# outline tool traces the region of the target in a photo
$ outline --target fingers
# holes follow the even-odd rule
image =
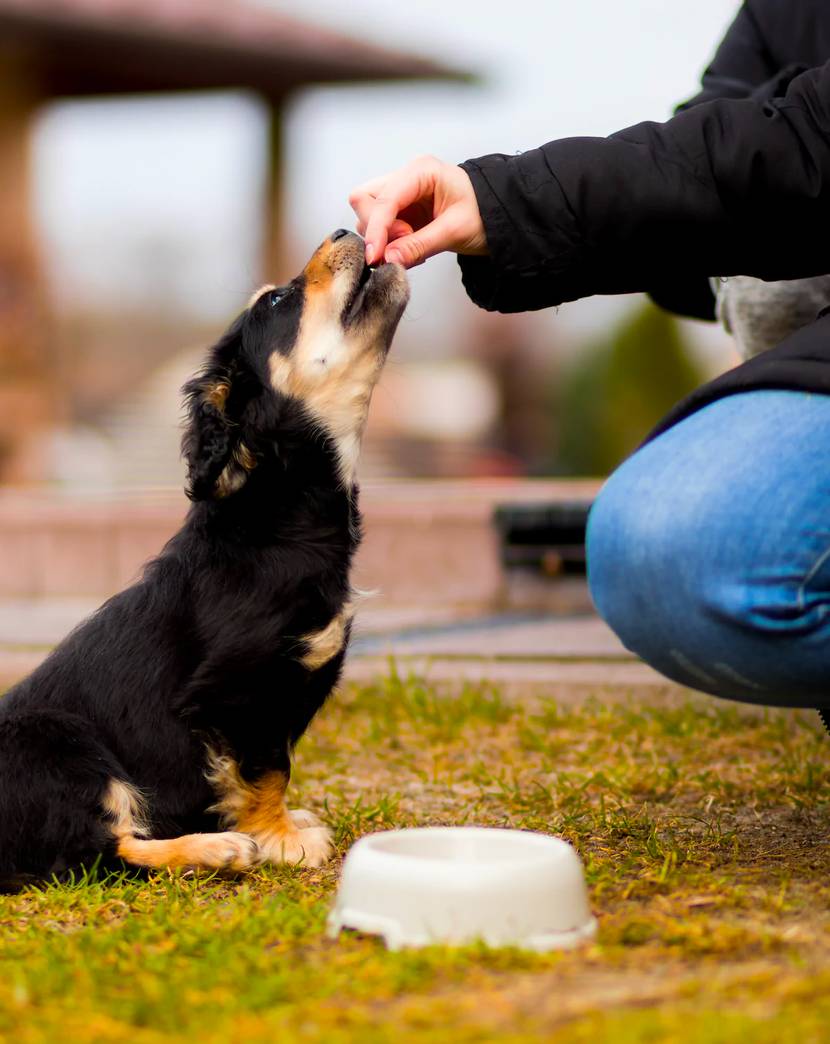
[[[416,198],[417,186],[407,182],[402,184],[383,187],[383,194],[376,198],[368,218],[364,235],[366,242],[366,259],[368,264],[373,264],[383,259],[389,238],[389,234],[400,210]]]
[[[357,219],[356,228],[361,235],[365,234],[366,225],[376,198],[389,175],[385,175],[366,182],[354,189],[349,197],[349,203],[356,215]]]
[[[414,230],[413,225],[406,221],[398,218],[390,227],[388,234],[388,241],[390,244],[394,241],[399,239],[404,236],[412,234]]]
[[[394,239],[386,248],[384,257],[387,262],[401,264],[408,269],[420,264],[428,258],[451,247],[454,240],[455,220],[451,212],[442,213],[433,221],[419,229]]]
[[[460,167],[443,163],[432,156],[422,156],[396,172],[367,182],[353,191],[349,199],[357,217],[356,228],[366,239],[366,261],[375,265],[383,260],[400,263],[409,269],[441,251],[452,250],[475,254],[487,253],[486,238],[474,190],[468,175]]]
[[[406,221],[401,219],[396,219],[389,228],[388,233],[388,241],[389,243],[405,235],[412,233],[413,229],[413,225]],[[366,221],[358,220],[355,224],[356,231],[362,236],[365,236],[366,230]]]
[[[400,212],[414,203],[431,195],[434,187],[434,163],[426,158],[422,158],[392,174],[366,183],[355,191],[350,198],[350,202],[358,217],[359,227],[366,240],[366,261],[371,265],[383,259],[387,245],[393,233],[399,234],[405,230],[395,223]]]
[[[399,200],[386,188],[388,179],[384,178],[367,183],[352,194],[349,201],[358,218],[357,230],[366,240],[366,260],[368,264],[374,264],[383,257],[391,229],[395,222],[398,211],[407,204]]]

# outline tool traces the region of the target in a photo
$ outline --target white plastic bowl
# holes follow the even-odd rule
[[[594,936],[597,923],[591,914],[581,861],[573,848],[563,840],[538,833],[474,827],[448,828],[422,828],[383,832],[363,838],[354,845],[345,860],[335,905],[329,917],[329,934],[333,937],[345,928],[382,936],[390,949],[433,944],[462,944],[480,940],[491,946],[511,945],[537,951],[570,948]]]

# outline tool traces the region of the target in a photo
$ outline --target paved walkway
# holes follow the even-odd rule
[[[400,672],[424,674],[436,682],[491,680],[514,692],[542,689],[562,699],[578,699],[592,693],[625,698],[641,690],[648,696],[681,691],[633,657],[602,622],[594,615],[559,617],[510,613],[498,615],[464,615],[452,610],[428,608],[391,609],[373,608],[369,602],[359,613],[347,668],[348,679],[367,681],[389,670],[391,658]],[[34,668],[66,633],[97,607],[97,601],[82,599],[0,601],[0,682],[8,685]]]

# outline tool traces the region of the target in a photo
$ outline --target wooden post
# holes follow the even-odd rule
[[[31,136],[33,116],[43,100],[34,70],[19,49],[0,49],[0,235],[0,482],[30,481],[42,477],[42,463],[32,451],[40,436],[54,424],[58,413],[57,378],[48,360],[48,334],[31,204]]]
[[[264,229],[262,249],[263,281],[278,283],[291,279],[296,273],[293,257],[288,256],[284,235],[283,160],[284,150],[282,112],[281,102],[268,102],[268,131],[267,158],[268,168],[266,172],[264,208]]]

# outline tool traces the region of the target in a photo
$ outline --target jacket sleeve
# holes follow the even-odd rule
[[[518,156],[493,155],[462,163],[473,183],[486,228],[490,257],[460,259],[465,288],[476,303],[491,310],[518,311],[545,307],[593,294],[651,291],[658,300],[687,313],[711,318],[712,299],[706,284],[709,275],[747,274],[774,279],[820,274],[830,269],[830,259],[822,245],[828,213],[827,190],[830,185],[830,65],[802,72],[796,63],[774,72],[750,4],[744,6],[704,78],[704,91],[666,124],[644,123],[606,138],[565,138]]]
[[[485,308],[507,312],[540,308],[591,295],[644,291],[666,280],[696,280],[706,276],[744,274],[767,279],[789,279],[826,273],[830,267],[830,249],[827,245],[830,214],[830,63],[794,78],[784,97],[765,102],[756,98],[711,100],[682,112],[664,124],[644,123],[605,138],[564,138],[518,156],[493,155],[461,164],[472,179],[485,223],[490,257],[461,259],[463,280],[471,297]]]
[[[815,63],[793,60],[780,69],[770,47],[769,32],[775,32],[779,9],[767,0],[751,0],[743,4],[710,64],[703,73],[700,93],[676,108],[676,113],[715,99],[753,97],[762,102],[784,95],[791,80]],[[659,306],[677,314],[708,320],[715,319],[715,298],[708,276],[700,276],[693,279],[677,280],[669,275],[649,287],[648,293]]]
[[[709,101],[721,98],[745,98],[756,88],[776,79],[781,67],[774,58],[766,34],[769,0],[749,0],[742,5],[710,63],[703,73],[700,93],[678,107],[678,111]],[[803,71],[806,66],[802,64],[798,70]]]

